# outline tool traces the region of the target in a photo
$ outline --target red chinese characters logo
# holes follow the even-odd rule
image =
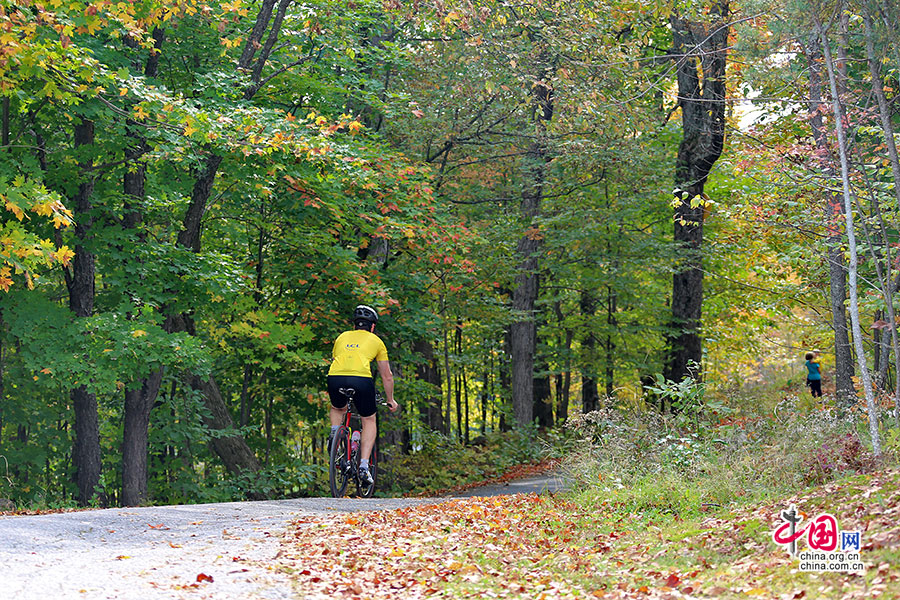
[[[837,550],[840,533],[836,518],[829,513],[822,513],[802,527],[798,527],[800,523],[806,517],[792,505],[789,510],[783,511],[780,516],[783,523],[772,532],[772,538],[775,543],[782,546],[786,546],[792,557],[797,555],[797,541],[805,535],[810,549],[826,552],[833,552]]]
[[[808,538],[808,542],[811,549],[830,552],[835,551],[838,545],[838,529],[837,520],[831,514],[823,513],[816,518],[809,526]]]

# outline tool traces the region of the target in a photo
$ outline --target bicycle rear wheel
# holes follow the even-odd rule
[[[364,486],[358,478],[357,480],[357,495],[360,497],[371,498],[374,494],[377,483],[378,471],[378,443],[377,439],[371,453],[369,461],[369,471],[373,479],[373,483],[368,486]]]
[[[338,498],[344,496],[349,482],[350,475],[349,444],[349,430],[342,425],[335,434],[331,446],[329,458],[329,477],[330,489],[333,497]]]

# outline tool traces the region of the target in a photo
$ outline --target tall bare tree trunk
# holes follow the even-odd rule
[[[618,325],[616,316],[617,306],[617,293],[613,290],[612,286],[607,286],[607,331],[605,344],[606,374],[606,394],[607,398],[612,398],[614,394],[615,384],[615,353],[616,347],[614,335]]]
[[[673,35],[674,55],[677,62],[677,80],[682,119],[683,138],[678,151],[675,174],[674,240],[684,254],[684,261],[676,267],[673,277],[672,300],[672,320],[667,338],[667,352],[663,374],[668,380],[678,381],[698,374],[691,371],[691,364],[701,364],[702,352],[700,331],[703,290],[703,254],[704,188],[708,175],[723,151],[725,126],[725,81],[729,26],[726,21],[729,14],[729,0],[716,0],[708,12],[714,18],[709,27],[686,18],[675,12],[670,19]]]
[[[434,353],[434,348],[430,342],[423,340],[416,340],[413,345],[413,352],[422,357],[424,363],[416,367],[416,378],[432,386],[431,391],[421,409],[421,417],[423,424],[432,431],[438,431],[444,433],[442,413],[441,375]]]
[[[92,315],[95,295],[95,271],[94,256],[89,248],[89,241],[92,235],[93,220],[91,215],[94,181],[90,169],[92,161],[88,160],[80,164],[84,179],[79,185],[74,205],[76,243],[71,275],[67,275],[70,308],[76,317],[88,317]],[[98,411],[96,396],[83,385],[70,392],[74,407],[75,423],[75,441],[73,451],[79,502],[84,506],[89,503],[97,491],[101,470],[101,458]],[[75,127],[74,143],[77,149],[95,144],[94,122],[83,118]]]
[[[826,235],[826,259],[829,271],[830,293],[829,297],[832,315],[832,327],[834,335],[836,398],[846,404],[854,395],[852,378],[854,374],[853,359],[846,313],[846,265],[842,248],[843,236],[842,229],[843,207],[839,193],[828,192],[824,207]],[[817,34],[813,34],[804,47],[809,73],[809,119],[816,147],[821,156],[821,170],[827,177],[836,177],[834,160],[824,127],[821,110],[823,106],[821,70],[821,48]]]
[[[884,135],[893,177],[895,197],[900,204],[900,160],[894,136],[891,108],[885,95],[881,71],[881,64],[875,52],[872,15],[867,10],[864,16],[867,56],[874,93],[879,109],[879,115]],[[894,418],[900,422],[900,336],[898,336],[896,318],[893,308],[893,295],[900,287],[900,273],[896,281],[892,283],[891,270],[890,246],[886,244],[888,255],[885,293],[886,307],[895,367]],[[887,367],[887,356],[883,355],[882,360]],[[882,385],[887,381],[887,377],[882,376]],[[886,231],[883,222],[881,231]]]
[[[545,80],[548,67],[546,55],[542,55],[543,71],[532,87],[532,105],[535,136],[523,160],[523,182],[521,198],[521,213],[528,225],[518,244],[517,250],[520,260],[512,297],[512,306],[517,318],[510,326],[513,409],[516,422],[519,426],[530,425],[533,419],[534,387],[534,360],[537,338],[535,307],[539,292],[538,261],[543,235],[536,220],[540,214],[549,156],[546,127],[553,115],[553,98],[551,84]]]
[[[881,457],[880,435],[878,428],[878,414],[865,355],[859,315],[857,271],[858,255],[854,227],[853,206],[849,178],[849,167],[842,106],[829,41],[822,25],[816,22],[825,58],[829,78],[841,169],[841,177],[849,254],[849,274],[850,311],[853,339],[856,351],[861,382],[866,397],[869,427],[875,457]]]
[[[582,412],[587,413],[598,409],[599,405],[598,379],[596,372],[596,356],[595,349],[597,340],[594,331],[593,319],[596,309],[596,301],[589,291],[581,290],[579,305],[585,326],[583,326],[584,338],[581,343],[583,352],[582,360],[583,364],[582,369]]]
[[[148,480],[149,476],[148,461],[150,412],[155,403],[162,382],[163,370],[159,369],[148,377],[144,378],[133,387],[125,390],[123,424],[122,457],[122,490],[121,505],[134,506],[145,503],[148,499]],[[122,221],[125,228],[134,232],[139,243],[146,243],[146,234],[138,229],[143,221],[142,204],[145,198],[146,169],[141,157],[148,149],[146,141],[140,134],[137,123],[129,119],[126,123],[127,134],[132,143],[124,151],[127,167],[123,179],[124,204]],[[159,51],[164,39],[163,29],[156,28],[152,34],[155,44],[144,66],[144,74],[148,77],[156,77],[158,73]],[[139,48],[131,37],[126,37],[126,44],[133,48]]]
[[[135,506],[145,503],[148,498],[148,453],[150,413],[159,391],[164,371],[160,369],[141,381],[139,388],[125,390],[124,428],[122,450],[122,493],[121,504],[125,506]]]
[[[556,423],[564,423],[568,420],[569,398],[571,379],[571,360],[570,356],[572,345],[574,338],[574,333],[571,327],[563,327],[564,319],[564,315],[562,311],[561,303],[557,301],[554,307],[559,327],[563,328],[564,332],[564,340],[563,347],[564,357],[560,372],[556,375]]]

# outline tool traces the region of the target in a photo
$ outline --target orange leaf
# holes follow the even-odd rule
[[[196,578],[197,582],[208,582],[212,583],[213,581],[213,577],[209,575],[203,573],[199,573]]]

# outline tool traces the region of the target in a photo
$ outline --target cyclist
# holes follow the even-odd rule
[[[329,440],[333,439],[348,409],[346,396],[340,392],[341,387],[355,389],[354,402],[362,420],[362,430],[360,440],[360,461],[359,474],[366,486],[374,483],[369,468],[369,460],[377,436],[375,384],[370,365],[374,359],[382,380],[387,402],[392,413],[400,408],[393,396],[393,377],[390,367],[386,348],[383,342],[374,332],[378,317],[377,312],[369,306],[360,305],[355,308],[353,315],[354,330],[344,331],[335,341],[332,356],[333,360],[328,372],[327,385],[331,403],[330,415],[331,433]]]

